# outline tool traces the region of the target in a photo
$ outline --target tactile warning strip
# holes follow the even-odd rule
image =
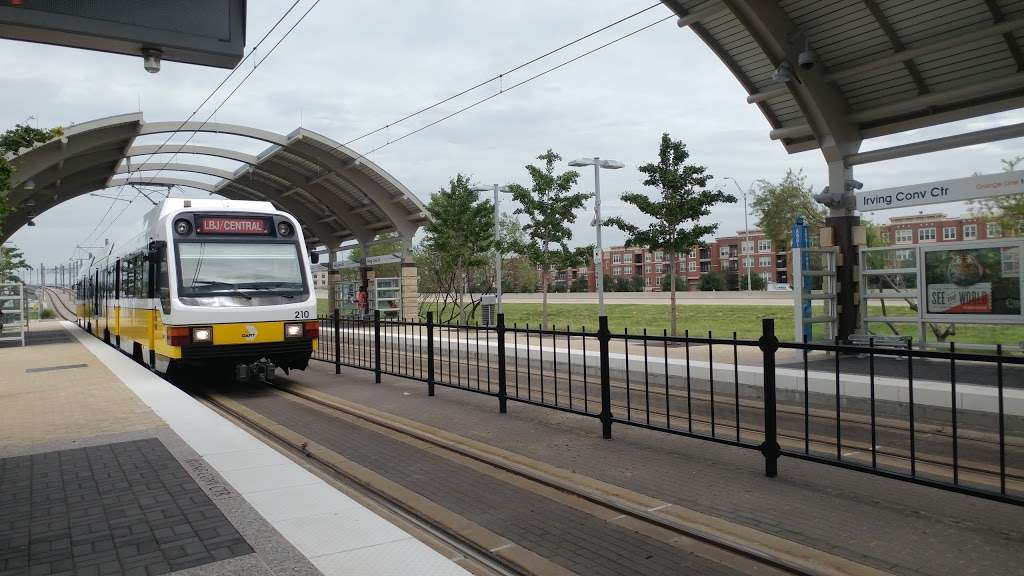
[[[157,438],[0,459],[0,574],[152,574],[165,573],[251,553],[252,549],[200,487]]]

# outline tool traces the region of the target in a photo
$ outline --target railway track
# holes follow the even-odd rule
[[[269,384],[269,392],[279,401],[313,407],[341,421],[355,421],[370,430],[380,431],[454,461],[467,464],[491,476],[541,494],[555,494],[559,501],[576,502],[578,507],[602,518],[627,518],[633,530],[681,547],[685,550],[746,573],[819,575],[832,574],[882,574],[873,569],[835,557],[822,560],[822,555],[807,549],[795,551],[792,543],[766,545],[717,528],[685,523],[674,517],[623,498],[604,493],[589,486],[525,463],[523,459],[512,460],[485,449],[431,433],[393,416],[367,409],[307,388]],[[452,530],[433,515],[431,506],[416,507],[400,489],[389,489],[387,482],[376,482],[344,462],[344,456],[319,444],[318,438],[304,436],[224,393],[205,390],[189,390],[201,401],[298,456],[311,461],[346,486],[355,486],[373,501],[411,523],[471,560],[488,574],[541,574],[528,562],[520,563],[496,553],[487,538],[476,541],[466,538],[467,531]]]

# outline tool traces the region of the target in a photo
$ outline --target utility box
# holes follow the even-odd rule
[[[488,327],[497,327],[497,296],[493,294],[486,294],[481,296],[481,324]]]

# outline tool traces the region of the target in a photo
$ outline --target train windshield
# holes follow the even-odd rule
[[[218,242],[178,242],[178,252],[180,287],[180,295],[188,297],[221,296],[235,296],[246,299],[267,296],[292,296],[306,293],[302,262],[297,245],[289,243],[239,242]]]

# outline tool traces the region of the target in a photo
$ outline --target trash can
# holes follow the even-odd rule
[[[493,294],[486,294],[481,296],[481,320],[483,326],[494,327],[497,325],[497,297]]]

